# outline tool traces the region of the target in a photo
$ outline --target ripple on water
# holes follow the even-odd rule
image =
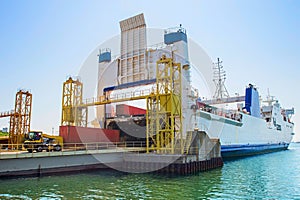
[[[19,195],[5,194],[0,194],[0,198],[3,199],[7,199],[22,200],[33,200],[29,197],[24,195]]]

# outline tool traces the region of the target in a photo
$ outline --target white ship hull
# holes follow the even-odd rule
[[[266,122],[264,119],[251,116],[247,114],[241,113],[242,119],[240,122],[221,116],[216,115],[208,112],[203,111],[199,111],[197,115],[197,122],[200,128],[206,131],[211,138],[219,138],[222,146],[221,147],[222,156],[225,157],[240,156],[251,155],[261,153],[280,150],[287,149],[290,142],[291,142],[293,133],[293,124],[283,120],[279,116],[276,121],[277,125],[280,124],[280,131],[272,122]]]

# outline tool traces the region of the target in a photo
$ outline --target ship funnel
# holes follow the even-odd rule
[[[175,54],[179,56],[182,64],[183,69],[186,70],[186,73],[184,73],[185,78],[190,85],[190,68],[188,52],[188,47],[186,30],[183,28],[181,24],[180,25],[179,27],[170,28],[165,30],[164,33],[164,43],[167,45],[172,45],[172,50]]]
[[[108,48],[104,49],[99,50],[99,63],[104,62],[110,62],[111,60],[111,50]]]
[[[260,111],[260,107],[259,94],[256,88],[251,84],[248,84],[250,85],[246,88],[245,103],[245,108],[250,114],[251,115],[255,117],[259,117],[261,116]]]

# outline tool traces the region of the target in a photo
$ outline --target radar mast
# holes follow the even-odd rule
[[[222,60],[221,62],[219,58],[217,58],[217,62],[215,63],[214,64],[213,70],[214,70],[213,74],[214,78],[213,80],[216,86],[216,90],[214,95],[213,98],[216,99],[220,99],[220,100],[224,98],[228,98],[229,96],[229,94],[225,86],[226,73],[225,72],[222,65]]]

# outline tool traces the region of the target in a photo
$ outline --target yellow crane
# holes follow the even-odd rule
[[[83,106],[79,107],[79,105],[82,105],[83,101],[83,95],[82,97],[83,89],[83,85],[79,79],[75,80],[73,80],[70,76],[63,84],[62,106],[62,110],[61,125],[68,125],[81,126],[86,127],[87,125],[87,113],[88,111],[87,106]]]
[[[32,101],[32,95],[29,91],[19,90],[16,94],[14,110],[0,113],[0,118],[6,117],[10,117],[9,139],[8,141],[11,146],[9,147],[18,149],[22,148],[22,145],[24,141],[25,134],[27,134],[30,130],[31,115]]]

